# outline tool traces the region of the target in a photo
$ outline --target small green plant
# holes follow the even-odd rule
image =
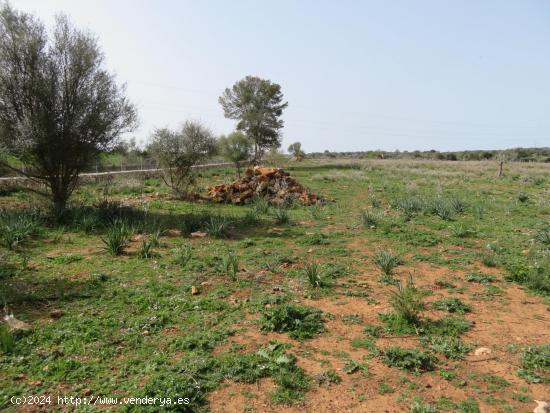
[[[395,389],[391,386],[383,382],[380,382],[379,385],[378,389],[378,393],[381,395],[394,393],[395,391]]]
[[[211,236],[215,238],[226,238],[229,236],[230,230],[232,226],[232,221],[228,217],[221,215],[212,215],[206,224],[206,232]]]
[[[437,310],[444,311],[451,313],[463,314],[466,313],[471,312],[472,307],[470,305],[463,302],[459,299],[455,297],[445,297],[445,298],[432,302],[432,307]]]
[[[472,398],[471,399],[470,397],[465,400],[459,402],[456,407],[456,413],[480,413],[479,407],[477,402]]]
[[[492,275],[488,274],[476,273],[471,273],[466,276],[466,281],[471,282],[485,284],[491,283],[495,281],[496,277]]]
[[[78,227],[88,235],[92,233],[98,229],[101,225],[101,223],[96,214],[83,214],[80,219],[78,223]]]
[[[535,237],[536,241],[543,245],[548,246],[550,246],[550,226],[549,226],[539,229]]]
[[[429,353],[414,349],[407,349],[399,347],[390,347],[383,351],[382,361],[390,367],[395,367],[417,374],[427,371],[433,371],[437,362],[437,358]]]
[[[374,338],[379,338],[383,336],[384,332],[384,330],[382,326],[374,325],[369,325],[365,327],[364,326],[363,332],[367,335]]]
[[[222,258],[222,264],[225,274],[228,275],[234,282],[237,278],[237,276],[239,269],[239,260],[238,255],[234,252],[230,252]]]
[[[517,374],[528,382],[533,383],[542,383],[546,384],[550,383],[550,344],[545,344],[538,346],[531,346],[524,349],[521,356],[521,366]]]
[[[354,325],[352,324],[361,325],[363,322],[363,317],[359,314],[350,314],[342,316],[342,322],[347,325]]]
[[[437,353],[444,355],[446,358],[456,360],[462,359],[472,348],[471,346],[464,343],[459,339],[454,337],[450,337],[432,336],[425,339],[422,341],[432,350]]]
[[[269,211],[270,207],[269,203],[265,198],[259,197],[253,197],[250,203],[252,210],[253,210],[258,214],[267,214]]]
[[[302,238],[298,241],[299,244],[304,245],[323,245],[328,244],[328,242],[325,235],[319,232],[310,235],[308,235]]]
[[[418,401],[417,401],[411,406],[410,411],[410,413],[437,413],[437,408],[429,404],[422,403]]]
[[[442,369],[440,370],[439,371],[439,375],[444,379],[448,381],[451,381],[457,378],[457,373],[453,371]]]
[[[155,245],[154,240],[150,239],[143,239],[140,248],[137,253],[138,257],[144,259],[148,259],[152,258],[153,254],[153,246]]]
[[[518,202],[519,201],[521,203],[526,203],[529,199],[529,195],[527,193],[521,192],[517,195]]]
[[[497,266],[498,264],[498,262],[495,254],[491,253],[487,253],[489,254],[485,254],[482,259],[482,263],[487,267],[489,268],[493,268]]]
[[[283,225],[289,224],[291,221],[290,215],[288,209],[283,207],[275,207],[277,208],[273,208],[273,214],[275,221],[276,224]]]
[[[5,354],[10,354],[14,352],[15,348],[15,338],[5,325],[0,324],[0,351]]]
[[[312,338],[325,330],[322,311],[308,306],[301,305],[283,304],[271,308],[265,309],[260,320],[260,330],[266,332],[272,331],[281,333],[288,332],[290,337],[301,340]]]
[[[402,263],[402,261],[400,257],[394,255],[388,251],[382,250],[377,252],[373,258],[374,263],[382,270],[383,274],[387,275],[391,275],[395,267],[396,267]]]
[[[473,236],[476,234],[476,230],[469,228],[463,224],[459,223],[451,227],[451,231],[453,235],[454,236],[458,238],[465,238]]]
[[[132,235],[133,231],[124,221],[119,221],[117,220],[109,227],[105,236],[100,238],[104,244],[104,248],[107,252],[113,256],[117,256],[122,254],[127,246]]]
[[[305,263],[304,270],[304,274],[306,279],[312,288],[319,288],[325,285],[322,275],[320,265],[315,262]]]
[[[334,369],[329,369],[318,374],[315,378],[319,386],[326,385],[324,386],[329,386],[333,384],[337,384],[341,382],[342,380],[340,376],[338,374]]]
[[[397,290],[391,293],[390,304],[399,317],[410,324],[417,324],[419,321],[421,312],[425,310],[425,305],[423,299],[427,293],[418,289],[415,285],[411,276],[406,283],[400,282]]]
[[[368,228],[376,228],[379,224],[381,220],[381,217],[379,213],[371,210],[366,210],[361,213],[360,218],[360,222],[363,227]]]
[[[362,371],[365,376],[368,376],[368,366],[353,359],[348,359],[344,364],[343,368],[342,369],[345,373],[350,374],[352,374],[358,372],[358,371]]]
[[[192,257],[192,249],[190,245],[185,245],[180,247],[175,250],[175,255],[174,262],[183,268],[185,268],[190,261]]]
[[[7,249],[12,250],[29,238],[37,233],[39,228],[40,223],[38,218],[35,214],[27,212],[17,213],[13,213],[0,210],[0,242]]]

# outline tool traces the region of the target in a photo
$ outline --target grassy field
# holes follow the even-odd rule
[[[116,181],[110,185],[86,185],[77,191],[74,208],[61,217],[51,217],[36,198],[22,191],[3,191],[0,202],[3,209],[0,224],[0,299],[10,314],[30,325],[30,330],[10,333],[0,328],[0,408],[9,411],[35,411],[37,406],[13,406],[11,396],[50,395],[55,398],[46,410],[74,411],[75,407],[57,405],[57,396],[101,397],[189,397],[190,404],[164,408],[125,405],[79,406],[77,411],[118,410],[122,411],[251,412],[529,412],[550,394],[550,164],[508,164],[504,178],[497,178],[496,162],[369,161],[362,163],[328,163],[299,162],[286,168],[300,182],[327,200],[324,206],[273,208],[258,200],[245,207],[174,200],[158,179]],[[204,171],[199,186],[233,180],[233,169]],[[206,238],[190,238],[193,231],[207,232]]]

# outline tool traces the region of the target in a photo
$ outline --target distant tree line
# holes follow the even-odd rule
[[[386,151],[378,150],[347,152],[335,152],[326,150],[323,152],[313,152],[307,154],[308,158],[339,158],[362,159],[409,159],[432,160],[463,161],[473,161],[496,160],[503,155],[508,161],[525,162],[550,162],[550,148],[546,147],[540,148],[516,148],[501,150],[474,150],[462,151],[442,152],[434,150],[422,151]]]

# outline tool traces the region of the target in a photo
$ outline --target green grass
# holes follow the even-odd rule
[[[380,269],[385,275],[392,275],[393,271],[398,265],[402,264],[402,259],[399,257],[394,255],[388,251],[381,250],[377,252],[373,258],[373,261]]]

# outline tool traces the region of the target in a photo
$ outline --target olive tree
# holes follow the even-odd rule
[[[234,163],[237,170],[237,175],[240,176],[241,163],[251,159],[253,147],[253,141],[241,132],[236,131],[226,136],[223,135],[218,138],[218,143],[220,154],[230,161]]]
[[[117,85],[114,76],[104,68],[104,57],[96,39],[93,35],[75,28],[66,16],[59,16],[51,33],[47,32],[43,24],[30,14],[16,11],[7,4],[1,4],[0,9],[0,147],[0,165],[25,176],[39,184],[33,190],[50,198],[56,210],[63,210],[78,181],[79,174],[91,165],[101,152],[112,148],[123,133],[133,130],[138,125],[135,107],[126,99],[124,87]]]
[[[148,149],[163,170],[163,178],[166,185],[170,187],[176,196],[183,198],[189,198],[196,182],[196,175],[193,167],[214,155],[217,149],[217,142],[211,131],[198,122],[186,121],[179,130],[170,130],[166,128],[158,129],[152,134],[152,141]]]
[[[288,147],[288,152],[292,155],[293,155],[296,160],[301,161],[305,158],[306,154],[305,153],[302,149],[301,144],[300,142],[295,142]]]
[[[254,141],[254,163],[260,159],[265,149],[273,147],[278,148],[281,144],[280,140],[281,136],[280,131],[285,124],[281,118],[284,109],[288,106],[288,102],[283,102],[283,96],[280,85],[267,80],[252,76],[248,76],[233,85],[231,89],[227,88],[219,99],[223,109],[225,117],[237,121],[236,129],[243,132]]]

